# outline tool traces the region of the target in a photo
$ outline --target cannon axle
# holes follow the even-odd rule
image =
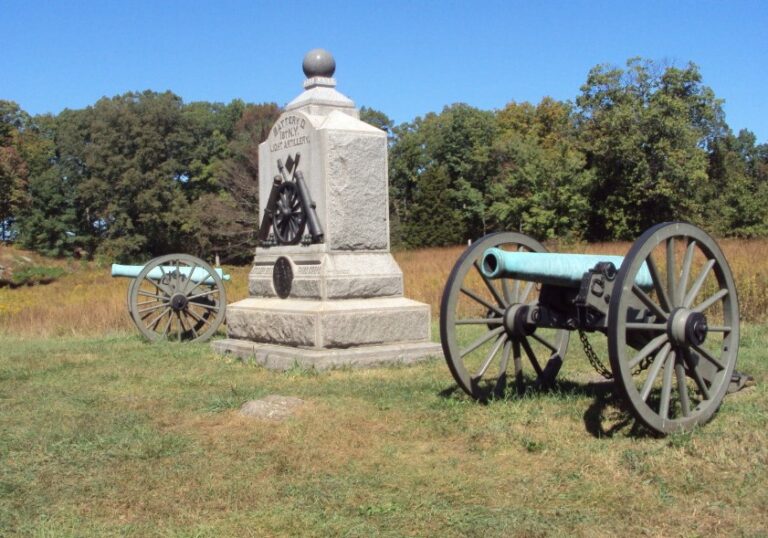
[[[671,341],[674,345],[688,347],[693,345],[698,346],[702,345],[706,339],[708,331],[707,319],[705,315],[699,312],[683,308],[679,308],[673,311],[667,324],[667,331]]]
[[[536,329],[536,325],[528,321],[531,309],[528,305],[522,304],[513,304],[508,307],[505,312],[503,318],[503,325],[508,335],[512,338],[532,335]]]

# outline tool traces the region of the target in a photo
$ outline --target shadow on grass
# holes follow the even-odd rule
[[[583,415],[585,429],[596,438],[610,438],[621,432],[625,432],[624,436],[634,438],[652,438],[658,436],[635,419],[612,380],[582,383],[569,380],[558,380],[548,386],[538,385],[530,379],[523,389],[506,387],[502,394],[490,387],[483,391],[477,391],[482,397],[476,398],[477,404],[485,406],[495,403],[522,397],[535,398],[539,396],[555,396],[560,395],[593,398]],[[463,397],[464,393],[458,385],[452,385],[439,392],[438,397],[445,398]],[[562,405],[574,405],[565,401]]]

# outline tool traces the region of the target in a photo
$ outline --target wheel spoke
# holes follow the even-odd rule
[[[680,360],[676,360],[675,365],[675,375],[677,379],[677,387],[680,400],[681,409],[684,416],[686,417],[690,415],[690,400],[686,380],[685,371]]]
[[[196,313],[193,309],[188,307],[185,311],[188,315],[192,317],[200,323],[205,324],[209,323],[208,322],[207,320]]]
[[[462,358],[493,338],[499,334],[505,329],[502,327],[498,327],[482,336],[477,339],[473,342],[464,350],[459,354]]]
[[[180,343],[182,340],[183,332],[186,332],[186,328],[184,326],[181,315],[180,311],[176,311],[176,315],[179,323],[179,328],[177,332],[177,339]]]
[[[194,273],[198,266],[197,262],[192,262],[192,265],[190,266],[188,276],[181,291],[182,295],[187,293],[187,289],[191,282],[193,282]]]
[[[720,370],[724,370],[725,366],[717,359],[713,356],[707,350],[696,345],[692,345],[693,349],[703,357],[713,364]]]
[[[486,286],[497,302],[500,308],[505,308],[507,305],[502,297],[501,297],[490,279],[483,274],[480,268],[478,261],[477,260],[473,262],[474,269],[475,268]]]
[[[521,284],[521,280],[515,280],[514,291],[513,298],[511,302],[514,303],[520,303]]]
[[[501,278],[501,284],[503,296],[506,305],[511,304],[513,300],[510,294],[509,283],[509,279],[505,278]]]
[[[478,381],[484,376],[486,372],[502,345],[506,342],[507,338],[506,332],[500,336],[497,340],[481,366],[480,370],[477,373],[473,378],[474,381]]]
[[[662,320],[666,320],[668,315],[662,308],[658,305],[638,286],[634,283],[632,290],[635,295],[646,306],[655,314],[657,318],[661,318]]]
[[[463,287],[459,290],[466,295],[473,299],[487,308],[497,313],[498,315],[503,316],[504,312],[499,308],[497,306],[493,305],[477,295],[474,292]]]
[[[667,326],[665,323],[652,323],[632,322],[625,325],[627,330],[650,331],[661,331],[666,330]]]
[[[535,333],[534,332],[531,336],[537,341],[549,349],[554,353],[557,352],[557,347],[552,344],[544,339],[544,338]]]
[[[168,333],[172,322],[173,317],[173,313],[169,312],[168,320],[163,332],[163,338],[167,338]]]
[[[730,293],[727,288],[723,288],[703,302],[696,306],[693,310],[697,312],[703,312],[718,301]]]
[[[204,284],[204,283],[208,278],[207,276],[206,278],[200,279],[200,281],[196,283],[195,284],[190,290],[185,293],[185,294],[188,298],[192,293],[193,292],[202,285]]]
[[[182,281],[182,277],[180,269],[180,259],[174,259],[171,265],[175,267],[175,271],[172,275],[172,280],[175,293],[180,290],[180,285],[179,285]]]
[[[663,309],[670,312],[672,309],[671,303],[666,291],[662,283],[660,275],[656,266],[655,262],[651,256],[647,256],[646,262],[652,279],[653,285]]]
[[[164,307],[168,304],[166,303],[160,303],[153,306],[137,310],[136,312],[139,314],[142,314],[146,312],[151,312]]]
[[[659,415],[664,419],[669,418],[669,409],[671,397],[673,371],[674,371],[675,352],[672,350],[664,366],[664,370],[661,389]]]
[[[690,276],[693,258],[696,246],[696,240],[691,240],[688,245],[684,259],[679,283],[677,287],[677,293],[675,299],[675,304],[680,305],[683,301],[684,297],[688,285],[688,281]]]
[[[510,354],[512,347],[512,341],[507,338],[505,342],[499,369],[500,375],[506,375],[506,373],[508,366]]]
[[[219,306],[217,306],[213,304],[209,304],[197,302],[194,302],[195,306],[205,309],[212,312],[219,312],[220,310]]]
[[[455,321],[455,325],[498,325],[503,322],[503,318],[473,318],[471,319],[464,319]]]
[[[663,333],[654,338],[647,343],[627,364],[628,369],[632,370],[634,368],[644,359],[661,346],[668,341],[668,335]]]
[[[145,276],[144,280],[152,285],[160,292],[165,296],[169,296],[173,295],[173,291],[169,287],[164,284],[160,282]]]
[[[194,336],[195,341],[196,340],[200,337],[199,334],[195,328],[194,324],[190,324],[190,329],[192,332]]]
[[[515,340],[512,340],[513,356],[513,360],[514,364],[516,385],[518,390],[518,392],[522,392],[524,388],[524,381],[522,367],[521,352],[519,342]]]
[[[507,386],[507,372],[506,374],[512,344],[511,340],[507,339],[504,345],[504,348],[502,352],[502,357],[499,368],[499,374],[494,387],[494,395],[499,398],[503,397]]]
[[[662,348],[655,356],[648,372],[648,376],[639,395],[643,401],[647,401],[649,395],[653,385],[671,350],[671,344],[667,343]]]
[[[710,399],[710,394],[705,382],[700,373],[697,365],[690,353],[690,350],[685,350],[683,353],[684,360],[692,377],[704,399]]]
[[[700,291],[710,271],[715,264],[715,260],[711,259],[704,266],[685,298],[682,306],[689,308]]]
[[[187,297],[188,301],[192,301],[199,298],[204,297],[206,297],[213,294],[218,293],[218,289],[214,288],[211,289],[207,291],[193,296],[189,296]]]
[[[667,241],[666,245],[667,267],[667,290],[672,300],[671,306],[677,306],[676,298],[677,296],[675,283],[676,277],[675,279],[676,241],[674,237],[670,237]]]
[[[162,299],[158,299],[149,301],[137,302],[135,306],[140,307],[152,304],[152,305],[159,304],[168,304],[168,299],[166,298],[160,298]]]
[[[154,298],[162,300],[167,298],[167,296],[165,293],[161,294],[156,294],[148,292],[144,290],[138,290],[137,293],[138,295],[148,297]]]
[[[522,304],[526,304],[527,302],[528,297],[530,294],[534,286],[534,282],[527,282],[527,283],[521,294],[519,299],[518,302]]]
[[[532,365],[538,376],[542,376],[543,371],[539,364],[531,347],[526,338],[523,337],[520,339],[520,343],[525,351]]]
[[[170,307],[168,307],[150,322],[145,323],[145,325],[153,330],[155,330],[156,327],[158,323],[163,317],[165,314],[171,310]]]
[[[175,291],[175,286],[168,286],[161,282],[166,280],[166,277],[171,276],[165,271],[165,267],[161,264],[157,266],[160,271],[162,276],[157,283],[167,288],[167,293],[172,296]],[[168,260],[172,263],[173,260]]]

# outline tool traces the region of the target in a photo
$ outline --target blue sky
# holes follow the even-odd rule
[[[691,60],[699,66],[705,81],[725,103],[726,118],[734,132],[745,127],[757,134],[758,142],[768,142],[768,1],[506,1],[467,2],[445,1],[244,1],[226,0],[205,2],[164,0],[49,2],[30,0],[0,0],[0,99],[11,99],[32,114],[87,107],[103,96],[112,96],[134,90],[172,90],[187,102],[201,100],[227,102],[238,97],[250,102],[275,102],[283,106],[302,91],[301,62],[306,51],[317,46],[330,50],[336,58],[338,89],[360,105],[380,109],[399,124],[458,101],[485,109],[502,108],[509,100],[538,102],[545,96],[574,101],[591,67],[604,63],[623,66],[628,58],[637,56],[683,67]]]

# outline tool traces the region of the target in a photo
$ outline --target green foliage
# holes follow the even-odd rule
[[[368,107],[362,106],[359,112],[360,116],[360,120],[383,130],[387,132],[391,140],[394,127],[394,123],[384,112]]]
[[[709,157],[709,169],[710,189],[708,193],[712,200],[707,216],[718,233],[746,237],[765,236],[768,232],[768,145],[755,146],[755,135],[743,129],[736,137],[731,133],[713,141]]]
[[[227,158],[218,162],[215,173],[216,181],[223,189],[217,197],[201,198],[194,208],[201,217],[199,221],[201,226],[196,237],[208,242],[211,250],[219,254],[228,263],[244,263],[252,257],[256,244],[256,236],[259,228],[258,193],[258,145],[268,137],[270,130],[280,114],[280,109],[274,104],[246,105],[234,126],[227,150]]]
[[[431,113],[424,118],[417,118],[414,123],[401,125],[394,129],[395,140],[390,152],[390,175],[392,210],[404,233],[404,237],[394,239],[394,243],[401,242],[408,246],[430,246],[465,240],[485,233],[487,228],[486,207],[484,201],[489,179],[494,173],[491,149],[496,130],[495,114],[462,104],[456,104],[443,110],[439,115]],[[438,193],[437,186],[443,191],[440,200],[429,200],[430,193]],[[449,230],[436,230],[442,221],[455,229]],[[444,211],[448,216],[436,215]]]
[[[22,155],[26,130],[30,122],[29,116],[15,103],[10,101],[0,100],[0,241],[6,240],[12,233],[11,227],[20,212],[28,203],[27,187],[29,168]]]
[[[734,137],[725,121],[720,101],[711,89],[703,85],[699,69],[693,64],[680,68],[632,58],[623,69],[602,65],[591,70],[574,105],[545,98],[539,104],[513,103],[492,114],[459,104],[396,127],[390,153],[391,206],[393,245],[427,246],[466,241],[494,230],[518,230],[542,239],[600,240],[633,239],[655,223],[672,220],[691,221],[721,235],[758,236],[768,233],[768,147],[755,145],[754,135],[745,131]]]
[[[440,166],[426,170],[420,177],[418,188],[415,192],[411,206],[411,216],[405,226],[405,236],[408,245],[449,245],[461,242],[463,238],[464,224],[461,212],[456,207],[456,191],[451,189],[451,181],[446,166]],[[435,212],[436,206],[442,209]]]
[[[541,239],[592,240],[633,239],[653,223],[685,219],[718,234],[753,237],[768,235],[768,144],[757,145],[754,135],[746,130],[734,135],[726,124],[721,104],[693,63],[681,68],[631,58],[624,68],[600,65],[591,70],[574,103],[545,98],[538,104],[512,102],[499,111],[485,111],[460,103],[396,126],[384,112],[363,106],[360,119],[388,131],[389,151],[391,244],[396,247],[432,246],[462,243],[496,230],[519,230]],[[21,245],[49,255],[85,254],[109,260],[140,261],[178,250],[235,264],[249,261],[258,232],[258,144],[266,139],[281,110],[274,104],[184,102],[174,93],[145,91],[104,98],[84,109],[31,117],[14,102],[0,100],[0,239],[16,238]]]
[[[577,147],[572,110],[569,105],[546,98],[537,106],[511,103],[498,113],[500,133],[494,144],[495,157],[498,161],[499,172],[492,182],[488,198],[489,210],[495,226],[501,229],[518,230],[541,239],[560,237],[581,238],[589,211],[588,190],[593,178],[592,172],[585,169],[585,157]]]
[[[10,283],[12,286],[29,285],[44,283],[49,283],[57,279],[67,273],[64,269],[57,267],[35,266],[29,266],[13,272]]]
[[[274,105],[264,105],[269,117],[241,144],[237,143],[254,122],[247,121],[255,108],[237,100],[227,105],[216,103],[192,103],[185,105],[175,94],[146,91],[101,99],[94,106],[81,110],[65,110],[56,117],[38,117],[32,124],[40,135],[25,142],[23,157],[16,169],[30,168],[29,180],[24,186],[29,201],[19,217],[20,240],[22,245],[50,255],[64,255],[79,251],[107,260],[140,261],[159,254],[180,251],[210,257],[220,251],[242,257],[245,250],[252,251],[253,241],[233,243],[230,239],[233,234],[252,236],[250,228],[244,233],[239,220],[244,212],[235,201],[243,193],[229,179],[230,164],[257,154],[257,145],[265,136],[278,110]],[[254,195],[242,197],[250,211],[257,207],[257,175],[246,179]]]
[[[589,237],[596,239],[632,239],[654,223],[670,220],[685,220],[702,224],[705,202],[701,195],[707,188],[707,146],[723,129],[724,123],[721,102],[715,98],[711,89],[701,85],[701,76],[696,65],[690,64],[684,69],[669,67],[663,70],[656,64],[638,59],[630,59],[625,70],[600,65],[592,69],[576,101],[580,117],[580,139],[587,156],[587,168],[596,174],[591,196],[594,210],[590,216]]]

